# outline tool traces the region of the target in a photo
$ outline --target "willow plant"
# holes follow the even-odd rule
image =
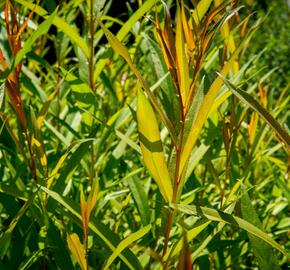
[[[175,213],[180,212],[203,216],[210,220],[214,220],[237,225],[252,234],[261,238],[285,254],[284,250],[268,236],[250,223],[237,217],[227,214],[228,211],[232,212],[231,204],[240,183],[238,182],[228,194],[225,203],[221,202],[223,212],[198,206],[187,211],[185,206],[179,205],[183,188],[188,178],[187,170],[189,165],[189,161],[201,131],[210,113],[219,106],[225,97],[216,98],[223,85],[224,81],[237,97],[248,104],[262,116],[277,133],[278,137],[284,142],[286,150],[289,146],[289,136],[271,116],[253,99],[246,93],[238,89],[225,79],[225,75],[238,73],[241,54],[246,47],[255,29],[251,29],[246,33],[249,17],[240,25],[241,41],[235,42],[231,30],[232,22],[238,11],[233,2],[221,1],[214,1],[215,8],[210,9],[212,1],[200,1],[193,11],[181,1],[176,1],[176,15],[173,23],[166,3],[162,1],[162,5],[164,12],[162,25],[159,21],[158,7],[155,7],[155,36],[162,51],[163,58],[171,79],[172,87],[164,90],[171,106],[161,105],[148,86],[145,80],[134,65],[126,48],[100,21],[100,25],[113,49],[123,57],[138,79],[140,85],[138,92],[137,115],[139,137],[144,163],[158,186],[166,205],[169,206],[164,235],[163,256],[163,262],[166,268],[171,256],[176,254],[182,246],[178,245],[168,251],[168,245],[172,226],[176,220]],[[200,74],[206,64],[211,45],[219,32],[221,32],[224,43],[223,57],[220,69],[215,78],[207,88],[204,81],[205,77]],[[165,155],[163,148],[156,113],[169,133],[172,149]],[[203,230],[209,223],[205,222],[190,233],[190,240]],[[191,262],[191,255],[185,251],[182,269]],[[233,134],[229,133],[224,139],[227,146]],[[235,123],[231,122],[231,129],[232,133]],[[178,113],[172,114],[171,110]]]
[[[109,15],[116,1],[87,0],[60,1],[57,7],[56,1],[6,0],[0,6],[3,10],[0,20],[0,118],[0,174],[3,179],[0,183],[0,269],[144,269],[206,269],[235,267],[241,262],[244,268],[257,265],[264,270],[276,269],[287,262],[285,229],[289,221],[284,213],[276,228],[271,227],[273,213],[285,212],[287,204],[284,199],[289,193],[286,185],[281,179],[287,168],[286,162],[290,138],[282,123],[287,117],[286,108],[290,98],[286,96],[288,85],[277,98],[271,98],[266,84],[273,71],[266,74],[257,83],[255,64],[262,55],[255,55],[243,62],[243,54],[259,23],[250,27],[251,16],[242,19],[237,1],[208,0],[192,1],[136,1],[136,11],[128,4],[128,19],[124,22]],[[278,173],[279,177],[267,199],[260,190],[267,188]],[[252,200],[266,209],[261,215],[253,205]],[[257,259],[252,264],[252,250]],[[267,217],[263,224],[259,216]],[[265,231],[274,232],[271,238]],[[259,101],[255,96],[255,90],[259,93]]]

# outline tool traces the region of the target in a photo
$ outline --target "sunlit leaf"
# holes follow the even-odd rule
[[[77,234],[73,233],[74,234],[68,234],[67,236],[67,240],[68,246],[70,250],[76,259],[82,270],[86,270],[87,268],[87,264],[85,256],[85,250],[83,244],[81,243]]]
[[[103,268],[105,270],[105,269],[109,269],[110,266],[113,262],[120,254],[123,250],[129,246],[134,242],[140,239],[141,238],[150,231],[151,227],[151,225],[148,225],[131,234],[123,240],[121,241],[112,254],[108,259],[105,264]]]
[[[138,125],[139,137],[141,145],[141,149],[144,161],[145,164],[152,176],[156,182],[165,200],[168,202],[172,201],[173,190],[170,177],[164,157],[161,139],[157,121],[153,110],[150,104],[143,93],[139,89],[138,94],[137,115]]]
[[[134,65],[130,56],[129,53],[126,48],[108,29],[100,22],[99,23],[113,49],[124,58],[127,63],[138,79],[145,91],[153,105],[155,110],[158,112],[162,120],[170,133],[173,140],[176,141],[176,136],[174,128],[171,122],[168,118],[168,117],[164,112],[159,104],[159,103],[154,95],[151,91],[149,87],[146,82],[137,69]]]

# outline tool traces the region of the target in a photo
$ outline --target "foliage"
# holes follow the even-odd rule
[[[54,1],[8,0],[1,4],[0,33],[0,176],[0,269],[257,269],[279,269],[287,265],[289,219],[287,215],[289,195],[288,178],[289,130],[286,124],[289,98],[287,86],[274,94],[271,85],[266,85],[267,80],[275,78],[274,90],[286,81],[276,79],[274,63],[266,72],[259,67],[269,60],[260,53],[254,40],[260,40],[261,19],[255,21],[238,6],[236,1],[209,0],[193,1],[109,1],[90,0]]]

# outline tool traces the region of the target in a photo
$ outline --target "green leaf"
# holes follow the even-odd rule
[[[133,233],[120,242],[112,254],[108,259],[103,268],[104,270],[109,269],[110,266],[113,262],[120,254],[124,249],[128,247],[134,242],[140,239],[141,238],[150,231],[151,227],[150,223],[149,225],[148,225]]]
[[[187,236],[187,238],[189,242],[196,238],[203,230],[207,228],[207,227],[211,222],[212,221],[207,221],[205,222],[201,222],[203,223],[194,226],[193,228],[186,232]],[[180,253],[180,250],[181,252],[183,242],[181,238],[177,243],[177,244],[168,249],[167,253],[165,254],[164,259],[167,261],[170,255],[172,257]]]
[[[33,32],[32,36],[26,41],[23,47],[17,54],[13,63],[11,71],[12,70],[13,70],[15,66],[17,66],[27,53],[31,51],[33,45],[38,38],[43,35],[47,33],[52,24],[54,19],[55,19],[58,9],[56,9],[44,22],[40,24],[35,32]]]
[[[141,149],[145,164],[152,176],[156,182],[164,198],[168,202],[172,202],[173,189],[170,177],[165,160],[157,121],[153,110],[150,104],[141,90],[138,90],[137,118],[138,122],[138,128],[139,136],[141,144]]]
[[[150,11],[155,3],[155,0],[148,0],[133,14],[130,17],[122,27],[117,34],[117,38],[121,41],[123,41],[123,40],[130,31],[133,26],[145,13]],[[103,70],[106,64],[106,59],[101,59],[98,63],[98,64],[95,70],[94,77],[95,80]]]
[[[73,44],[77,44],[82,50],[86,57],[89,57],[90,53],[89,54],[89,49],[84,39],[81,38],[81,37],[74,28],[73,28],[66,22],[62,18],[55,16],[53,19],[52,24],[56,26],[59,30],[63,32],[69,37]],[[37,5],[27,1],[23,0],[16,0],[18,3],[31,10],[35,13],[43,17],[43,18],[47,18],[48,16],[47,17],[48,14],[46,10]]]
[[[47,239],[51,249],[52,255],[54,256],[55,260],[55,261],[60,269],[64,270],[68,270],[73,269],[73,266],[71,261],[70,254],[67,249],[67,245],[64,239],[62,239],[61,235],[61,231],[54,225],[52,221],[49,221],[49,226],[47,234]]]
[[[290,137],[288,134],[273,117],[267,110],[263,107],[250,95],[246,92],[242,90],[239,89],[235,86],[228,80],[222,75],[218,73],[219,77],[220,76],[227,86],[234,94],[237,97],[243,102],[250,107],[260,115],[265,121],[273,130],[276,134],[280,140],[282,140],[285,145],[287,150],[290,151]]]
[[[0,242],[0,246],[4,246],[6,241],[9,241],[10,236],[11,236],[14,229],[17,224],[22,217],[26,212],[30,206],[32,204],[35,197],[36,193],[32,194],[31,193],[30,197],[23,205],[14,217],[12,221],[10,223],[7,230],[1,235]]]
[[[248,236],[253,249],[255,255],[257,259],[261,270],[276,270],[280,269],[279,266],[277,259],[270,245],[266,243],[259,238],[249,233],[248,232]],[[262,226],[257,214],[251,203],[250,197],[249,196],[244,187],[243,194],[243,195],[241,199],[241,207],[242,215],[245,220],[250,222],[259,228],[263,227]]]
[[[129,187],[131,191],[137,207],[139,212],[142,223],[144,226],[150,223],[150,212],[149,208],[148,199],[145,192],[142,184],[136,176],[132,176],[127,180]]]
[[[117,246],[116,243],[116,238],[114,241],[114,234],[105,227],[100,224],[98,226],[91,222],[90,221],[89,226],[89,227],[92,231],[93,232],[100,237],[100,238],[110,250],[114,252]],[[53,191],[42,186],[40,186],[41,190],[42,190],[50,196],[56,201],[59,203],[76,218],[79,223],[80,227],[81,225],[82,218],[79,213],[79,209],[76,209],[76,206],[75,206],[70,202],[57,193]],[[138,261],[132,252],[128,252],[128,250],[125,250],[118,255],[130,269],[140,269],[140,267]]]
[[[264,232],[252,224],[243,219],[233,215],[226,213],[222,211],[206,207],[201,207],[184,205],[171,203],[170,206],[174,209],[187,214],[197,216],[205,217],[210,220],[230,224],[234,226],[237,226],[241,228],[266,242],[278,250],[286,256],[287,256],[287,251],[274,240]]]

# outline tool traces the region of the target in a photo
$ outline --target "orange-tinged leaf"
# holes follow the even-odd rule
[[[143,156],[144,162],[147,168],[156,182],[166,202],[172,202],[172,198],[173,190],[171,180],[165,160],[157,121],[153,110],[149,102],[144,95],[141,90],[138,90],[137,112],[138,128],[142,154]]]
[[[252,14],[251,14],[249,15],[248,15],[246,19],[245,19],[241,30],[240,35],[242,38],[244,36],[248,25],[249,20]]]
[[[230,25],[229,21],[226,21],[221,28],[221,33],[223,37],[225,40],[225,44],[231,54],[235,51],[236,47],[235,41],[233,35],[231,34]],[[239,69],[239,65],[238,61],[234,61],[233,66],[233,72],[236,73],[237,73]],[[215,0],[215,2],[216,6],[221,5],[223,1],[219,0]]]
[[[165,59],[169,70],[174,70],[176,65],[176,55],[174,39],[174,34],[172,28],[172,22],[168,8],[164,2],[162,2],[164,10],[164,27],[162,31],[161,27],[159,23],[158,16],[156,13],[155,18],[157,31],[161,40],[162,48]]]
[[[267,105],[267,93],[268,89],[267,87],[265,91],[261,84],[258,84],[258,88],[260,96],[261,102],[266,109]]]
[[[179,176],[181,176],[183,171],[185,168],[188,160],[201,130],[208,116],[212,106],[214,103],[217,94],[223,84],[223,80],[218,76],[211,85],[202,103],[196,118],[195,122],[193,123],[188,136],[184,145],[182,149],[180,167],[180,171]],[[220,73],[225,76],[228,73],[232,66],[232,64],[238,56],[241,51],[247,43],[251,37],[253,33],[253,31],[249,36],[244,39],[228,61],[223,67]]]
[[[18,84],[16,84],[10,80],[8,78],[5,83],[5,87],[9,97],[11,103],[25,131],[26,129],[27,131],[27,123],[25,114],[23,110],[22,100],[21,99],[20,92]]]
[[[21,27],[18,32],[16,38],[16,42],[19,40],[22,33],[25,29],[26,28],[29,21],[33,13],[35,8],[30,12],[30,13]]]
[[[7,64],[5,59],[1,48],[0,49],[0,61],[4,70],[8,69],[7,68]]]
[[[258,114],[255,112],[253,112],[251,116],[251,118],[248,129],[249,136],[249,140],[250,144],[253,144],[255,137],[258,121]]]
[[[67,240],[68,246],[70,250],[80,266],[82,270],[87,270],[87,264],[85,256],[85,251],[84,247],[80,241],[78,235],[74,233],[72,234],[68,234],[67,236]]]
[[[161,28],[160,24],[159,23],[158,16],[156,13],[155,25],[156,23],[156,29],[158,34],[158,38],[159,44],[161,48],[164,59],[167,67],[170,72],[174,82],[177,81],[176,65],[175,60],[176,62],[176,57],[173,56],[170,50],[170,48],[168,48],[168,42],[166,42],[166,35],[165,37],[164,32]],[[173,46],[173,50],[175,56],[176,53],[175,52],[175,46]]]
[[[184,33],[185,37],[188,47],[190,53],[192,53],[193,52],[195,47],[195,43],[192,32],[189,25],[188,20],[185,14],[184,1],[182,1],[181,4],[181,16],[183,28]]]

